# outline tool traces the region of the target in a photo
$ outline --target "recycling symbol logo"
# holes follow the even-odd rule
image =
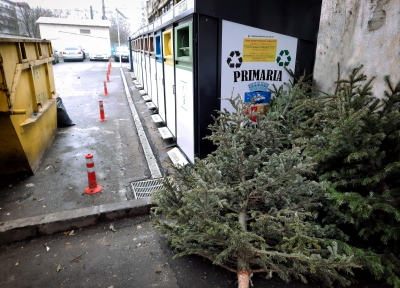
[[[230,68],[240,68],[241,64],[242,64],[243,60],[239,51],[231,51],[231,52],[228,58],[227,59],[227,64],[228,64]]]
[[[289,65],[291,60],[291,56],[289,55],[289,51],[287,50],[281,50],[278,57],[277,56],[276,62],[277,62],[279,66],[283,66],[285,67]]]

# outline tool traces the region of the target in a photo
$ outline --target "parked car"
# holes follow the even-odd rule
[[[59,63],[59,59],[58,50],[56,49],[53,50],[53,54],[54,60],[53,59],[52,64],[54,64],[54,65],[58,63]]]
[[[89,57],[90,61],[97,60],[108,60],[109,58],[110,52],[109,54],[109,49],[103,49],[97,48],[99,49],[95,49],[89,53]]]
[[[71,60],[78,60],[82,61],[85,59],[84,56],[84,52],[77,46],[73,47],[67,47],[63,50],[62,55],[63,53],[64,62],[67,62]]]
[[[120,61],[120,57],[122,62],[123,61],[128,62],[129,60],[129,48],[127,47],[119,46],[121,47],[117,47],[114,54],[114,60],[116,61]]]

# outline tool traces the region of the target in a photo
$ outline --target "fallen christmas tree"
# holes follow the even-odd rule
[[[289,98],[295,104],[285,111],[285,119],[291,119],[296,115],[308,115],[300,121],[291,121],[290,128],[292,135],[292,143],[302,148],[306,155],[312,157],[316,163],[316,181],[325,181],[328,185],[328,200],[321,210],[324,223],[333,223],[341,228],[349,237],[348,243],[364,252],[358,255],[359,261],[378,279],[383,279],[395,287],[400,287],[400,183],[399,179],[400,171],[400,82],[393,84],[388,75],[384,77],[387,89],[379,98],[371,93],[374,78],[369,79],[361,72],[362,66],[354,69],[347,78],[342,78],[339,66],[335,92],[331,95],[313,95],[309,93],[306,98],[300,93],[287,93],[282,90],[278,91],[277,98],[281,98],[280,102],[287,103]]]
[[[289,145],[291,136],[282,132],[282,123],[270,114],[263,115],[246,113],[250,109],[238,97],[230,101],[236,112],[223,111],[210,127],[212,134],[208,137],[217,147],[213,154],[202,160],[197,160],[193,167],[180,167],[172,177],[164,181],[165,189],[154,196],[153,200],[156,205],[152,211],[155,226],[168,237],[170,245],[176,250],[176,257],[187,255],[199,255],[228,270],[237,274],[240,288],[248,287],[253,273],[265,273],[267,278],[277,276],[286,281],[300,280],[306,283],[313,279],[329,286],[340,285],[349,285],[351,281],[352,269],[361,267],[356,263],[353,249],[344,243],[345,235],[333,225],[321,225],[315,221],[318,209],[326,199],[326,182],[312,181],[315,163],[312,158],[304,155],[300,148]],[[257,126],[248,120],[257,116]]]

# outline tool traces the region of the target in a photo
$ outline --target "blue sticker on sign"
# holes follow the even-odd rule
[[[247,103],[251,102],[254,97],[254,103],[257,104],[265,104],[270,103],[271,93],[270,91],[259,91],[255,92],[247,92],[245,93],[244,102]]]

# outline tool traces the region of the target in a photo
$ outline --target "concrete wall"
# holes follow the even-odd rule
[[[391,75],[392,81],[396,82],[400,80],[400,0],[323,0],[318,38],[314,76],[316,86],[324,91],[332,91],[334,87],[333,83],[337,77],[337,63],[339,62],[343,71],[342,75],[347,75],[354,68],[361,64],[365,65],[363,71],[368,77],[377,76],[373,91],[376,96],[381,97],[385,88],[383,75]]]
[[[50,24],[39,24],[41,36],[44,39],[51,40],[53,48],[57,49],[58,51],[62,50],[66,47],[71,46],[81,46],[84,48],[86,53],[87,53],[96,48],[102,48],[110,50],[110,42],[109,27],[91,26],[70,25]],[[84,34],[80,33],[80,29],[90,30],[90,34]]]

